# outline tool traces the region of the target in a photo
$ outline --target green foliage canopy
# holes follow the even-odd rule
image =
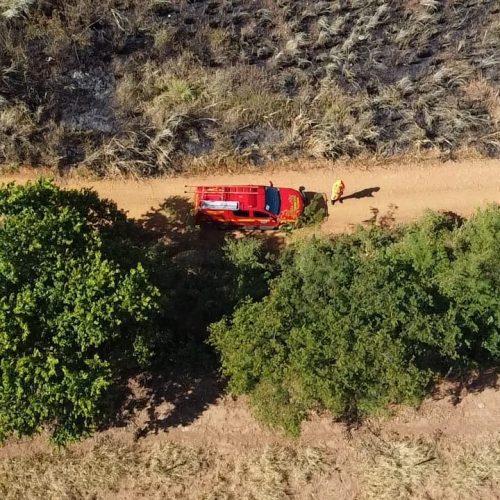
[[[62,443],[79,436],[95,427],[103,415],[105,400],[118,372],[123,366],[147,362],[152,355],[154,340],[153,319],[157,309],[158,290],[152,286],[141,263],[132,263],[134,241],[128,237],[130,227],[126,218],[113,204],[100,200],[93,191],[63,191],[49,181],[42,180],[25,186],[7,185],[0,189],[0,439],[14,432],[29,436],[45,425],[51,426],[54,441]]]
[[[211,341],[221,355],[223,372],[230,377],[230,387],[235,393],[250,393],[258,414],[265,420],[292,433],[299,433],[300,423],[310,408],[325,408],[342,417],[353,418],[373,413],[392,403],[418,401],[440,372],[451,369],[456,372],[483,363],[496,363],[500,357],[500,207],[491,206],[461,225],[450,216],[430,213],[420,222],[399,230],[361,229],[354,235],[303,242],[282,257],[280,276],[272,281],[270,294],[258,302],[248,300],[238,308],[232,317],[211,325]]]

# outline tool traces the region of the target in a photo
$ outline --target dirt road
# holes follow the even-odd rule
[[[394,165],[387,167],[376,166],[362,170],[340,166],[325,166],[321,168],[307,168],[288,171],[278,170],[274,172],[258,171],[244,174],[182,178],[167,178],[141,181],[129,180],[104,180],[100,181],[69,179],[57,181],[62,185],[69,187],[93,187],[103,196],[112,199],[132,217],[139,218],[152,209],[158,208],[166,198],[176,196],[189,196],[184,193],[184,184],[223,184],[268,183],[271,179],[276,186],[298,187],[302,185],[309,191],[329,193],[333,179],[342,178],[346,185],[345,202],[330,208],[330,217],[323,225],[323,230],[328,233],[346,232],[353,226],[369,219],[372,215],[371,209],[377,209],[380,215],[384,215],[395,205],[395,221],[406,222],[417,218],[427,209],[452,211],[464,215],[469,215],[477,208],[491,202],[500,202],[500,160],[466,160],[468,161],[442,163],[430,162],[415,164]],[[26,180],[26,175],[2,176],[0,180]]]

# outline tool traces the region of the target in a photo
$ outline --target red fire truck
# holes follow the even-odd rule
[[[289,188],[282,188],[274,187],[271,182],[270,186],[258,185],[204,186],[191,186],[194,197],[196,224],[214,224],[224,227],[231,227],[267,229],[277,229],[284,225],[294,223],[302,214],[304,210],[304,200],[302,191]]]

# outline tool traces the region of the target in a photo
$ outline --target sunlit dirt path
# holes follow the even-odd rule
[[[101,196],[112,199],[132,217],[139,218],[152,209],[156,209],[169,197],[190,197],[185,192],[185,184],[267,184],[271,179],[275,186],[294,187],[305,186],[307,191],[322,192],[328,195],[333,181],[337,178],[342,178],[346,185],[345,202],[329,208],[329,217],[322,226],[323,232],[334,233],[348,231],[354,226],[370,219],[376,210],[382,216],[393,211],[396,222],[407,222],[421,216],[426,209],[451,211],[466,216],[478,208],[492,202],[500,202],[500,160],[468,160],[458,162],[438,163],[433,161],[415,164],[393,165],[389,167],[377,166],[364,169],[333,166],[320,168],[297,168],[293,170],[255,171],[243,174],[202,176],[185,178],[181,177],[146,180],[89,180],[73,178],[59,179],[58,183],[67,187],[91,187],[97,190]],[[15,180],[21,182],[34,177],[32,173],[0,176],[0,181]]]

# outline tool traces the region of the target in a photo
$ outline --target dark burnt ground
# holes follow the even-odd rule
[[[212,166],[226,168],[238,163],[261,165],[272,159],[311,156],[331,158],[369,154],[390,155],[436,148],[452,158],[463,148],[471,148],[486,156],[499,156],[500,6],[496,0],[368,0],[345,1],[193,0],[168,1],[106,0],[96,3],[89,0],[12,2],[12,7],[0,21],[0,163],[56,166],[62,173],[78,165],[99,174],[129,173],[150,175]]]

